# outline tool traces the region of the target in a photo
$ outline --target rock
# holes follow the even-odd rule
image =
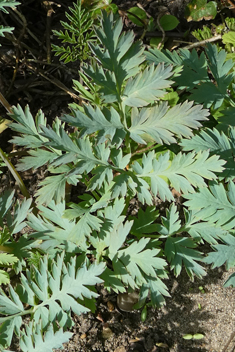
[[[118,308],[124,311],[125,311],[129,312],[134,310],[133,307],[138,301],[139,299],[139,295],[137,292],[133,292],[131,293],[122,293],[118,294],[117,299],[117,304]]]

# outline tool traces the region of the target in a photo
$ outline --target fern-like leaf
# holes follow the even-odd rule
[[[125,105],[133,107],[141,107],[145,106],[163,96],[167,93],[163,90],[169,87],[173,82],[167,79],[173,74],[170,67],[165,68],[163,64],[159,64],[155,69],[154,65],[147,67],[144,71],[140,73],[134,78],[129,79],[123,93],[122,100]]]
[[[4,227],[3,220],[6,214],[7,214],[13,203],[14,191],[8,190],[1,194],[0,199],[0,225],[2,228]]]
[[[222,226],[224,230],[229,230],[235,226],[235,186],[233,182],[228,182],[227,191],[223,185],[214,181],[210,183],[209,188],[201,188],[197,193],[184,195],[185,198],[188,199],[184,204],[194,211],[197,211],[197,216],[201,219],[217,225],[215,226]]]
[[[234,255],[235,247],[235,239],[234,235],[228,234],[222,238],[222,241],[226,244],[217,244],[212,246],[212,247],[215,251],[209,253],[208,255],[203,261],[208,264],[212,264],[212,268],[220,267],[221,266],[226,263],[226,270],[228,270],[233,267],[235,266],[235,259]]]
[[[21,5],[19,4],[21,3],[14,0],[12,1],[6,0],[0,0],[0,10],[8,14],[9,13],[6,8],[9,7],[13,8],[17,6],[17,5]]]
[[[48,204],[53,200],[57,203],[59,203],[63,201],[65,197],[65,189],[66,183],[76,185],[80,177],[79,175],[70,176],[67,172],[59,174],[58,175],[50,176],[43,180],[40,184],[41,187],[36,193],[38,203],[43,204]]]
[[[158,275],[160,276],[154,278],[150,276],[147,276],[146,279],[147,283],[142,285],[140,292],[140,296],[139,298],[140,304],[145,302],[149,295],[150,293],[151,302],[152,306],[160,308],[161,307],[166,304],[164,296],[166,297],[170,297],[167,287],[161,279],[160,277],[164,275]],[[165,274],[163,278],[169,278]]]
[[[12,27],[0,25],[0,37],[5,37],[5,33],[7,33],[12,34],[12,33],[14,29],[14,27]]]
[[[180,56],[182,60],[183,68],[179,75],[175,79],[176,84],[179,86],[179,89],[183,89],[187,88],[189,90],[193,89],[199,84],[203,82],[209,82],[209,79],[207,69],[207,62],[205,53],[203,51],[199,56],[196,50],[194,49],[191,51],[183,49],[180,49]]]
[[[229,286],[235,287],[235,273],[234,273],[231,275],[230,276],[226,281],[224,284],[224,287],[231,287]]]
[[[205,60],[205,55],[203,52],[200,57],[199,57],[194,49],[191,53],[187,50],[181,49],[179,55],[175,52],[163,51],[162,53],[157,49],[151,49],[149,53],[146,54],[149,62],[154,62],[156,66],[160,62],[164,62],[168,64],[172,64],[176,67],[175,70],[176,73],[174,78],[176,83],[179,87],[179,89],[185,88],[191,92],[190,99],[198,103],[203,103],[206,108],[213,106],[216,110],[220,107],[225,99],[230,99],[227,90],[233,79],[234,75],[231,71],[233,64],[232,60],[226,61],[226,54],[225,50],[218,51],[216,45],[212,45],[209,43],[205,49],[207,60]],[[212,83],[208,74],[208,70],[209,68],[216,84]]]
[[[46,126],[47,121],[43,114],[41,110],[39,110],[36,116],[35,121],[29,109],[29,105],[25,107],[25,111],[18,105],[12,108],[13,113],[11,115],[12,119],[18,123],[11,123],[11,129],[24,135],[24,136],[20,137],[16,136],[10,141],[20,146],[24,146],[27,148],[31,148],[35,147],[36,148],[44,145],[46,139],[40,135],[41,130],[41,126]],[[27,136],[27,138],[24,137]]]
[[[0,324],[0,345],[1,351],[5,348],[10,347],[14,332],[18,335],[20,334],[20,328],[22,324],[22,319],[20,316],[16,316],[18,317],[15,317]]]
[[[122,249],[121,250],[121,246],[130,230],[132,223],[126,222],[124,226],[122,224],[117,227],[110,235],[110,244],[108,250],[108,257],[112,260],[113,266],[114,271],[118,279],[120,279],[125,285],[130,286],[134,289],[141,286],[142,284],[146,283],[146,278],[142,275],[142,271],[146,275],[156,277],[156,269],[164,269],[166,262],[162,259],[156,256],[160,253],[160,249],[146,249],[149,239],[144,238],[140,239],[140,241],[132,243],[129,247]]]
[[[161,103],[153,108],[143,109],[139,112],[137,108],[133,109],[131,119],[132,123],[129,129],[131,138],[138,143],[146,144],[145,138],[149,136],[153,138],[156,142],[161,144],[165,143],[167,144],[176,143],[175,135],[179,137],[188,137],[192,136],[192,129],[198,129],[201,125],[199,121],[207,120],[208,112],[202,109],[202,106],[198,105],[192,107],[192,102],[185,102],[181,105],[177,105],[169,109],[167,103]]]
[[[21,231],[26,225],[24,221],[27,216],[30,212],[31,202],[32,204],[32,199],[24,199],[21,203],[17,201],[14,207],[14,211],[12,215],[10,214],[7,215],[7,222],[9,231],[11,234],[15,234]]]
[[[195,275],[201,279],[206,273],[203,267],[196,262],[201,260],[202,262],[203,258],[200,252],[194,249],[196,246],[192,239],[184,237],[178,237],[174,238],[172,237],[168,237],[165,246],[165,252],[167,259],[170,263],[171,269],[173,269],[176,277],[180,275],[184,262],[185,269],[190,277],[193,279],[194,275]]]
[[[227,136],[223,132],[219,132],[215,127],[213,130],[209,129],[202,130],[198,135],[193,136],[191,139],[183,139],[180,143],[184,151],[195,151],[197,152],[202,151],[209,150],[211,155],[215,154],[220,156],[220,158],[226,161],[226,166],[220,175],[220,179],[226,178],[226,181],[234,178],[234,164],[235,146],[234,142],[235,134],[235,130],[233,127],[227,131]]]
[[[54,333],[52,325],[49,326],[44,334],[42,334],[41,327],[38,323],[35,327],[31,321],[27,327],[22,330],[20,341],[20,347],[23,352],[52,352],[56,348],[60,349],[63,348],[63,344],[69,341],[73,334],[69,332],[63,332],[63,328],[55,332]]]
[[[181,228],[181,222],[179,219],[179,215],[177,211],[177,208],[175,204],[171,204],[171,205],[169,209],[170,210],[166,209],[166,217],[162,217],[161,219],[162,221],[162,225],[160,229],[159,228],[159,233],[161,234],[160,238],[172,236],[177,233],[180,232]]]
[[[89,105],[84,107],[85,114],[78,110],[74,111],[74,116],[66,115],[61,117],[62,120],[69,123],[71,125],[80,128],[80,137],[86,136],[87,134],[91,134],[95,132],[99,132],[97,136],[99,143],[103,143],[107,141],[110,141],[117,144],[117,147],[119,147],[123,140],[125,136],[126,132],[123,125],[120,120],[120,117],[115,109],[111,108],[110,110],[106,109],[102,111],[98,108],[94,109]]]
[[[16,263],[18,261],[18,257],[17,259],[14,255],[7,253],[0,253],[0,265],[8,265]]]
[[[71,310],[76,314],[81,314],[90,310],[82,305],[84,297],[90,299],[97,296],[97,293],[87,288],[86,286],[92,286],[103,281],[98,276],[104,271],[105,263],[91,265],[88,269],[85,264],[77,270],[76,265],[76,255],[71,259],[70,263],[64,264],[64,254],[57,256],[57,261],[52,261],[51,270],[48,266],[48,260],[46,256],[40,261],[39,269],[33,267],[31,271],[27,270],[25,275],[21,274],[21,284],[17,286],[16,291],[9,285],[9,298],[1,289],[0,296],[0,314],[7,316],[0,318],[0,323],[10,321],[17,316],[30,314],[35,324],[42,322],[42,328],[48,327],[48,322],[58,321],[61,327],[65,326]],[[28,304],[27,308],[23,307],[22,301]]]
[[[84,71],[93,79],[95,83],[103,88],[99,91],[104,94],[104,98],[106,102],[120,100],[120,93],[124,80],[138,73],[140,64],[144,61],[143,48],[140,42],[134,43],[134,32],[122,33],[123,24],[121,18],[117,20],[113,20],[113,15],[111,12],[108,16],[106,12],[102,12],[101,26],[94,27],[97,35],[102,45],[101,46],[90,43],[90,46],[96,59],[102,66],[105,70],[105,72],[97,66],[95,71],[90,67],[85,67]]]
[[[196,155],[195,153],[184,154],[178,153],[170,163],[170,157],[168,152],[160,156],[157,161],[154,152],[150,152],[146,155],[143,156],[142,163],[142,167],[136,160],[132,167],[136,173],[137,177],[146,189],[146,182],[143,178],[149,178],[151,182],[151,190],[155,196],[159,195],[162,200],[168,199],[173,201],[173,197],[167,183],[163,178],[167,178],[171,184],[177,191],[185,193],[194,191],[192,186],[197,187],[205,187],[206,185],[203,178],[212,179],[216,179],[214,172],[220,172],[224,169],[222,166],[225,162],[214,155],[214,156],[208,158],[210,152],[206,151]],[[138,192],[138,197],[142,197],[140,192]]]
[[[154,224],[154,222],[159,216],[159,211],[155,209],[154,205],[153,207],[149,206],[149,208],[148,206],[144,212],[141,208],[140,208],[138,212],[138,217],[129,217],[129,220],[133,220],[133,225],[130,232],[138,237],[146,235],[155,232],[157,232],[160,226],[161,225]]]
[[[10,278],[9,274],[5,271],[4,270],[0,270],[0,285],[5,284],[9,284],[10,282]]]
[[[180,231],[184,232],[188,232],[191,237],[197,242],[205,243],[203,242],[205,241],[210,244],[217,244],[219,239],[223,238],[225,236],[224,235],[228,234],[228,231],[224,229],[220,226],[216,226],[216,224],[206,221],[201,221],[200,213],[198,217],[196,211],[189,211],[189,210],[185,208],[184,210],[185,218],[185,223]]]
[[[181,66],[183,61],[181,57],[177,52],[178,51],[172,51],[172,52],[167,49],[160,50],[156,48],[150,48],[149,50],[145,52],[146,58],[148,63],[150,64],[155,63],[153,64],[157,65],[161,63],[164,63],[168,65],[179,66]]]
[[[86,238],[93,229],[94,224],[91,221],[89,216],[83,216],[87,213],[84,211],[79,214],[81,219],[81,220],[75,222],[76,215],[67,218],[64,216],[65,210],[65,202],[63,202],[56,204],[53,201],[46,207],[42,205],[37,206],[40,211],[40,216],[37,217],[31,213],[28,217],[29,221],[28,224],[32,229],[36,231],[32,236],[44,241],[48,240],[48,246],[53,247],[59,246],[62,244],[68,246],[70,242],[75,244],[85,251],[87,251]],[[95,222],[96,228],[99,226],[101,221],[99,219]],[[42,244],[46,246],[46,243]]]
[[[47,150],[42,149],[38,149],[36,150],[30,150],[28,153],[29,155],[20,159],[19,163],[17,165],[17,170],[22,171],[23,171],[33,168],[31,169],[36,169],[48,163],[52,163],[54,160],[58,158],[58,154],[52,152]]]

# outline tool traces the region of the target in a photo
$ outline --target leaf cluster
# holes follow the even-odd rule
[[[1,11],[7,14],[9,13],[7,8],[13,8],[20,4],[21,3],[15,0],[11,1],[5,0],[0,0],[0,11]],[[10,27],[2,25],[0,25],[0,36],[3,37],[5,36],[5,33],[7,33],[11,34],[14,29],[14,27]]]
[[[217,51],[216,47],[211,45],[200,56],[194,51],[181,50],[179,54],[175,52],[152,50],[145,52],[142,42],[135,40],[133,32],[124,32],[121,18],[105,11],[98,17],[99,21],[91,26],[97,40],[88,44],[94,58],[82,66],[83,86],[80,81],[74,84],[84,102],[83,106],[72,104],[71,113],[62,115],[49,126],[42,110],[33,118],[29,108],[13,107],[11,128],[15,133],[11,142],[27,151],[27,155],[19,159],[17,169],[21,171],[43,167],[47,169],[47,176],[40,183],[34,197],[34,206],[31,200],[14,201],[14,192],[7,191],[0,198],[0,263],[3,268],[0,278],[3,285],[0,294],[0,345],[3,350],[10,347],[14,333],[18,337],[22,351],[50,351],[54,348],[60,348],[72,335],[67,331],[73,326],[72,313],[79,314],[95,310],[96,286],[102,283],[107,289],[118,294],[130,289],[139,292],[138,309],[146,306],[161,307],[169,293],[166,283],[170,269],[177,278],[184,269],[191,279],[206,275],[205,263],[219,266],[226,263],[228,268],[234,266],[234,174],[233,159],[234,127],[231,122],[233,107],[233,93],[228,90],[233,84],[232,62],[226,60],[226,53]],[[75,190],[83,189],[76,200],[67,199],[67,189],[71,187]],[[176,205],[172,190],[181,194],[186,200],[180,209]],[[209,242],[214,250],[206,257],[197,247]],[[156,199],[169,205],[162,216],[155,205]],[[186,91],[184,98],[170,99],[176,91],[175,87]],[[138,204],[136,216],[131,215],[130,201],[134,201]],[[71,21],[80,21],[76,16],[82,8],[75,7]],[[214,131],[204,126],[213,119],[215,127]],[[24,316],[30,321],[27,328],[23,328]],[[17,278],[16,283],[11,280],[11,275]],[[219,108],[220,116],[215,114]]]

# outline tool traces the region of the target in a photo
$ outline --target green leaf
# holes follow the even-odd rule
[[[105,144],[101,144],[96,147],[93,146],[91,142],[88,138],[83,138],[85,139],[78,138],[74,140],[67,134],[61,126],[59,126],[57,133],[52,129],[43,127],[44,135],[50,140],[49,144],[55,148],[62,151],[67,152],[60,156],[54,161],[52,166],[57,166],[74,162],[77,167],[68,175],[71,183],[76,181],[72,181],[73,174],[84,173],[85,171],[88,173],[95,167],[99,165],[109,166],[108,159],[110,153],[110,149],[106,148]],[[71,168],[67,165],[64,169],[64,171],[69,171]],[[54,173],[58,172],[55,169]]]
[[[21,4],[21,3],[14,0],[13,1],[5,0],[1,0],[0,5],[0,10],[8,14],[9,13],[6,8],[6,7],[10,7],[12,8],[16,7],[16,6]]]
[[[225,230],[221,227],[217,226],[213,223],[212,223],[205,221],[201,221],[201,216],[197,216],[197,212],[193,211],[189,211],[185,208],[184,210],[185,214],[185,223],[181,230],[182,231],[187,231],[194,240],[198,242],[204,243],[204,241],[208,242],[210,244],[218,244],[217,240],[221,238],[229,232]]]
[[[53,34],[63,41],[61,42],[71,46],[63,47],[52,44],[52,48],[56,56],[61,55],[60,60],[65,59],[65,63],[77,61],[83,61],[88,59],[91,55],[90,48],[87,44],[95,40],[94,31],[92,27],[94,22],[96,21],[94,11],[95,7],[91,5],[89,9],[84,8],[81,2],[73,3],[73,8],[69,6],[70,13],[65,12],[68,22],[61,21],[61,25],[64,27],[65,31],[61,31],[53,30]]]
[[[180,49],[180,58],[181,56],[183,66],[182,71],[175,79],[176,84],[179,85],[179,89],[183,89],[187,87],[190,91],[192,89],[202,82],[209,82],[206,56],[204,52],[199,56],[196,50],[194,49],[191,51],[183,49]]]
[[[181,272],[184,263],[187,274],[193,279],[194,275],[200,278],[206,275],[204,268],[195,261],[202,261],[203,258],[200,252],[194,249],[196,246],[192,239],[184,237],[178,237],[174,238],[169,236],[166,241],[165,248],[165,252],[167,259],[170,263],[171,269],[174,269],[174,274],[178,277]]]
[[[118,101],[120,98],[118,90],[117,92],[116,82],[116,78],[113,72],[109,71],[104,71],[103,67],[100,66],[96,64],[94,67],[90,66],[84,66],[83,69],[84,71],[94,82],[96,84],[100,87],[99,92],[104,103],[112,103]]]
[[[10,282],[10,278],[8,273],[3,270],[0,270],[0,285],[5,284],[9,284]],[[0,343],[1,345],[1,341]]]
[[[170,106],[172,107],[176,105],[179,100],[179,96],[177,92],[170,92],[166,94],[162,99],[163,101],[167,101]]]
[[[99,132],[97,138],[99,143],[105,143],[106,141],[110,141],[113,143],[117,143],[117,147],[119,147],[123,140],[125,136],[126,132],[124,127],[121,122],[120,117],[116,110],[112,106],[110,110],[106,109],[102,111],[98,108],[94,110],[90,104],[84,107],[85,114],[78,110],[73,111],[74,116],[66,115],[61,117],[61,120],[67,122],[71,125],[80,128],[80,137],[86,136],[87,134],[91,134],[95,132]]]
[[[0,323],[14,318],[14,314],[20,313],[25,314],[32,314],[36,324],[41,320],[44,327],[48,325],[48,318],[50,322],[55,321],[65,311],[68,315],[71,310],[77,315],[90,310],[82,305],[84,296],[89,299],[97,297],[97,293],[87,287],[93,286],[103,281],[98,277],[105,269],[105,263],[93,264],[88,269],[84,263],[82,267],[77,269],[76,264],[76,256],[72,257],[69,263],[64,264],[64,253],[57,256],[57,261],[52,261],[51,269],[49,269],[47,255],[40,262],[39,268],[33,267],[29,270],[26,270],[26,276],[21,275],[21,283],[17,288],[17,294],[9,285],[10,291],[9,299],[1,289],[0,299],[0,314],[7,316],[4,318],[0,318]],[[22,301],[26,303],[34,309],[25,309],[21,302]],[[67,317],[66,320],[60,321],[61,326],[66,325]],[[81,303],[76,302],[78,297]]]
[[[12,315],[23,312],[24,311],[24,307],[21,301],[19,296],[14,290],[10,284],[9,287],[9,298],[1,288],[0,291],[0,311],[1,315]],[[4,318],[0,318],[0,324],[2,321],[3,323],[5,319]]]
[[[131,233],[138,236],[138,237],[143,236],[146,234],[149,234],[157,231],[159,225],[153,223],[159,216],[159,211],[155,209],[154,205],[153,207],[149,206],[149,208],[148,206],[144,212],[141,208],[140,208],[138,212],[138,217],[129,217],[129,220],[133,220],[133,225],[131,229]]]
[[[35,150],[31,150],[27,153],[31,156],[22,157],[17,165],[17,170],[22,171],[28,170],[32,168],[32,169],[36,169],[46,164],[46,163],[50,163],[54,161],[58,156],[58,154],[52,152],[47,150],[42,149],[39,149]]]
[[[76,185],[80,177],[79,175],[69,176],[71,175],[64,173],[59,174],[54,176],[50,176],[44,179],[40,184],[41,188],[36,192],[37,200],[39,204],[46,204],[48,205],[54,199],[55,203],[59,203],[64,200],[65,196],[65,189],[66,183]]]
[[[227,189],[221,184],[217,183],[214,181],[210,183],[208,188],[200,188],[198,192],[194,194],[188,194],[183,196],[188,199],[184,204],[190,208],[188,209],[197,210],[197,216],[201,219],[217,225],[215,226],[222,226],[224,230],[229,230],[234,227],[235,223],[235,186],[233,182],[229,182]]]
[[[25,111],[23,111],[19,104],[17,107],[12,107],[13,113],[9,116],[18,123],[11,123],[11,129],[22,134],[22,137],[13,137],[11,142],[21,146],[25,146],[27,148],[39,147],[43,146],[46,140],[40,133],[41,131],[41,126],[46,126],[47,122],[46,118],[44,116],[43,111],[39,110],[35,118],[35,122],[28,105],[25,107]]]
[[[147,17],[146,12],[138,7],[133,7],[128,10],[127,16],[132,22],[138,26],[144,26],[143,22],[137,19],[140,18],[143,21],[148,18]],[[137,18],[129,13],[132,13],[138,17],[138,18]]]
[[[199,121],[207,120],[208,112],[199,105],[193,107],[191,101],[190,103],[186,101],[181,105],[177,105],[171,108],[168,107],[167,103],[161,103],[151,108],[145,108],[140,110],[140,113],[137,108],[132,108],[131,122],[131,126],[129,129],[131,138],[138,143],[146,144],[145,140],[149,135],[156,142],[161,144],[165,143],[167,144],[176,143],[176,139],[174,135],[181,138],[183,137],[181,136],[188,137],[192,136],[192,129],[198,129],[201,125]]]
[[[179,21],[175,16],[171,15],[163,15],[160,19],[160,21],[159,21],[164,31],[170,31],[176,28],[180,22]]]
[[[169,209],[170,210],[166,209],[166,217],[161,216],[163,217],[161,219],[163,224],[159,230],[160,235],[161,234],[160,238],[172,236],[173,235],[180,231],[181,227],[181,222],[179,219],[179,213],[177,212],[177,208],[175,204],[171,204]]]
[[[203,103],[206,108],[210,108],[214,103],[214,109],[217,109],[222,105],[223,101],[227,96],[227,91],[225,88],[221,91],[220,89],[211,82],[205,82],[200,87],[200,89],[196,88],[192,93],[191,97],[190,98],[200,104]]]
[[[229,135],[225,135],[222,131],[221,134],[215,127],[213,130],[209,129],[202,130],[198,135],[193,136],[191,139],[183,139],[180,143],[184,151],[192,150],[197,152],[201,151],[210,150],[211,155],[215,154],[220,156],[220,158],[226,161],[226,166],[220,175],[220,178],[233,179],[234,175],[234,152],[235,146],[233,142],[234,140],[234,129],[229,130]]]
[[[209,108],[213,105],[214,109],[218,108],[223,104],[224,99],[229,100],[228,88],[231,84],[234,76],[234,72],[230,72],[233,66],[233,60],[227,60],[227,55],[224,49],[218,52],[217,46],[208,43],[206,49],[206,57],[203,52],[199,57],[196,50],[188,51],[190,50],[181,49],[178,55],[176,51],[170,52],[164,49],[161,53],[159,49],[151,49],[146,54],[148,62],[156,65],[160,62],[163,62],[167,64],[172,64],[175,68],[175,75],[174,79],[177,85],[179,85],[179,89],[187,88],[192,93],[189,97],[190,100],[193,100],[198,103],[203,103],[205,107]],[[213,84],[211,79],[208,75],[208,68],[210,71],[214,79]]]
[[[167,94],[164,89],[169,87],[173,82],[167,79],[172,75],[171,67],[167,67],[165,68],[163,64],[159,64],[155,69],[153,64],[142,72],[139,73],[134,79],[130,78],[128,81],[123,93],[122,100],[125,105],[133,107],[143,107]]]
[[[226,281],[223,286],[226,287],[231,287],[229,286],[235,287],[235,273],[233,273]]]
[[[22,325],[22,319],[19,315],[18,317],[14,317],[13,319],[9,320],[6,321],[1,324],[0,325],[0,347],[2,346],[7,347],[11,345],[12,340],[14,331],[18,334],[19,334],[21,325]]]
[[[214,104],[214,109],[219,108],[222,104],[224,99],[228,97],[227,90],[229,85],[232,81],[235,73],[229,73],[234,63],[230,60],[226,61],[226,54],[225,50],[218,51],[217,47],[214,45],[208,44],[206,50],[206,54],[208,58],[208,65],[216,82],[216,86],[211,82],[205,82],[200,84],[200,89],[198,85],[192,92],[192,96],[189,98],[199,103],[204,103],[207,108]]]
[[[234,256],[235,246],[235,238],[232,234],[228,234],[224,236],[220,239],[226,244],[217,244],[212,246],[212,247],[215,251],[214,252],[210,252],[206,258],[202,261],[208,264],[212,264],[212,268],[220,267],[221,266],[226,263],[226,270],[228,270],[233,267],[235,266],[235,260]]]
[[[205,336],[202,334],[198,333],[193,335],[193,339],[196,340],[203,339]]]
[[[222,39],[223,43],[226,44],[232,44],[232,46],[235,46],[235,33],[231,31],[230,31],[227,33],[223,34]]]
[[[44,132],[40,134],[42,135],[49,140],[50,140],[50,143],[46,143],[55,148],[59,150],[62,150],[73,153],[79,153],[79,151],[80,151],[78,147],[73,141],[70,137],[61,126],[59,127],[58,131],[55,131],[50,127],[41,126],[42,131]]]
[[[182,65],[182,59],[180,55],[175,51],[163,50],[165,49],[160,50],[156,48],[152,49],[151,47],[149,50],[145,52],[147,63],[150,64],[154,63],[156,65],[161,64],[159,63],[171,64],[174,66],[178,66]]]
[[[150,239],[142,238],[139,242],[134,242],[128,247],[124,249],[120,249],[114,256],[115,250],[114,244],[110,250],[110,259],[112,259],[113,267],[114,271],[117,276],[124,284],[133,288],[134,289],[142,285],[147,283],[146,278],[143,276],[142,271],[146,276],[156,277],[156,270],[162,270],[166,264],[165,260],[158,257],[157,256],[160,250],[158,249],[145,249],[146,246]]]
[[[74,334],[70,332],[63,332],[63,328],[55,332],[54,333],[52,325],[49,325],[45,333],[42,334],[40,323],[35,326],[30,322],[28,326],[22,331],[20,342],[20,347],[23,352],[39,352],[43,351],[48,352],[52,352],[56,348],[60,349],[63,348],[63,343],[67,343],[72,336]]]
[[[8,265],[16,263],[18,260],[19,259],[12,254],[6,253],[0,253],[0,265]]]
[[[167,287],[159,277],[146,276],[146,284],[143,284],[140,291],[140,296],[139,301],[141,302],[145,301],[148,296],[149,292],[150,294],[151,302],[154,308],[159,308],[165,305],[165,300],[164,296],[166,297],[170,297],[170,295]]]
[[[12,33],[15,28],[13,27],[6,26],[0,25],[0,37],[5,37],[5,33],[7,33],[12,34]]]
[[[4,227],[3,220],[5,216],[8,212],[11,207],[13,202],[14,192],[15,191],[7,190],[2,194],[1,193],[0,200],[0,223],[1,227]]]
[[[213,33],[212,33],[211,29],[204,25],[201,30],[200,28],[193,31],[192,34],[198,41],[207,40],[213,37]],[[219,26],[217,26],[216,29],[216,33],[219,34],[217,31]]]
[[[185,17],[186,17],[188,22],[191,21],[199,21],[204,20],[202,19],[209,20],[214,19],[217,13],[217,3],[214,1],[209,1],[207,4],[207,0],[192,0],[186,7],[185,13]]]
[[[134,43],[134,32],[122,32],[123,24],[121,18],[115,21],[114,21],[112,11],[108,16],[106,12],[102,12],[103,16],[101,20],[101,26],[95,28],[97,36],[101,44],[100,46],[96,44],[90,44],[92,50],[98,63],[103,66],[96,65],[95,69],[90,66],[84,68],[85,73],[93,79],[94,83],[101,87],[100,91],[103,95],[104,101],[108,103],[120,100],[120,94],[124,80],[138,73],[139,71],[139,65],[143,62],[145,58],[143,54],[144,49],[140,42]]]
[[[188,192],[195,192],[192,186],[197,187],[201,187],[202,191],[206,185],[203,178],[212,179],[216,179],[214,172],[220,172],[223,170],[222,165],[226,162],[219,160],[217,156],[208,157],[210,152],[206,151],[201,153],[177,154],[171,162],[169,152],[161,155],[156,161],[156,157],[153,151],[143,156],[142,163],[142,167],[136,160],[132,166],[132,167],[135,172],[138,179],[143,183],[143,178],[149,178],[151,182],[151,190],[155,196],[158,195],[163,200],[167,199],[169,200],[173,200],[172,194],[165,179],[166,178],[170,181],[171,185],[179,192],[187,193]]]
[[[183,335],[183,339],[188,340],[189,340],[193,339],[193,335],[191,334],[185,334],[187,335]]]
[[[105,269],[105,270],[100,276],[104,283],[104,287],[109,291],[113,290],[114,292],[119,293],[119,292],[122,293],[126,292],[126,288],[125,287],[119,278],[117,278],[116,273],[115,273],[111,270],[108,268]]]
[[[31,207],[32,199],[24,199],[21,203],[17,201],[15,206],[14,207],[14,211],[12,215],[8,214],[7,218],[7,222],[9,231],[11,234],[15,234],[21,231],[26,225],[24,221],[27,216],[30,212],[31,211]]]
[[[65,208],[65,202],[63,202],[56,204],[52,201],[47,207],[42,206],[44,205],[37,206],[40,211],[40,217],[37,217],[31,213],[28,217],[29,221],[28,224],[31,228],[35,230],[34,237],[36,237],[44,240],[48,238],[55,239],[58,246],[62,243],[68,244],[70,242],[74,243],[78,246],[85,251],[87,250],[86,241],[86,235],[88,235],[92,226],[87,218],[81,222],[69,219],[64,216]],[[89,232],[86,231],[88,226]],[[53,242],[52,245],[56,245]]]
[[[145,321],[147,317],[147,308],[145,305],[141,313],[141,321],[144,322],[145,322]]]

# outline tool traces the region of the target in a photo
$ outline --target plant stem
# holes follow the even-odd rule
[[[1,317],[0,320],[0,324],[1,324],[10,319],[14,318],[18,316],[22,316],[34,313],[34,310],[32,309],[31,309],[21,312],[18,313],[13,315],[10,315],[6,317]]]
[[[0,156],[10,171],[15,180],[19,185],[20,189],[22,193],[26,198],[30,198],[30,195],[21,177],[15,168],[6,155],[2,150],[0,147]]]
[[[120,102],[118,103],[119,107],[119,112],[121,119],[122,122],[126,130],[128,129],[126,118],[125,111],[125,105],[123,106],[122,102]],[[131,153],[131,149],[129,133],[127,132],[125,140],[125,144],[127,153]]]
[[[131,199],[130,196],[127,196],[125,202],[125,206],[122,213],[125,217],[127,215],[127,211],[129,206],[130,200]]]

